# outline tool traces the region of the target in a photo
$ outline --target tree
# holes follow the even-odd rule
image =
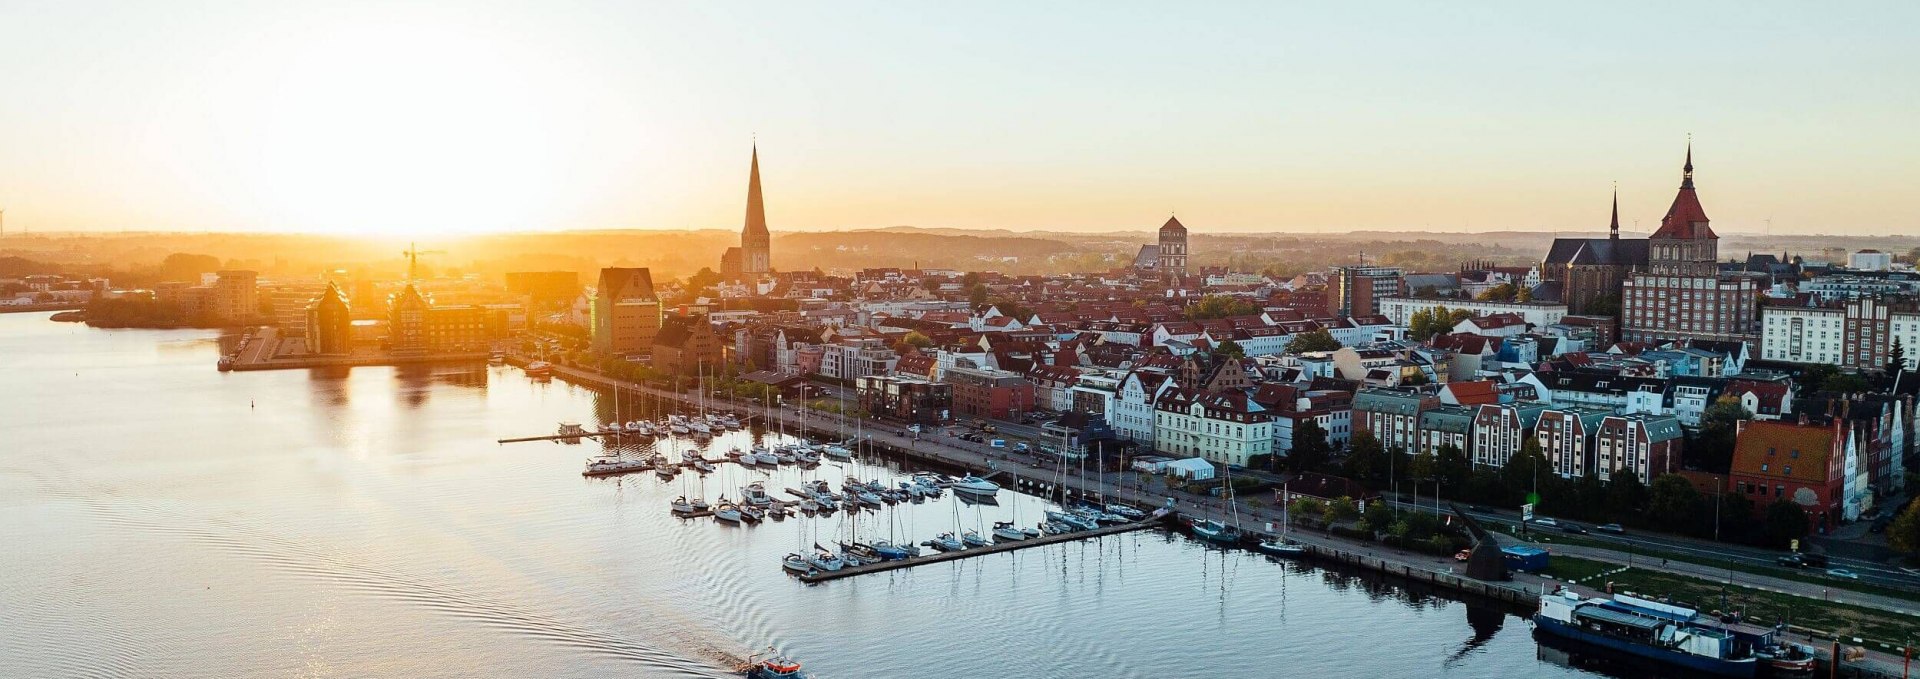
[[[1224,295],[1208,295],[1186,308],[1185,314],[1188,319],[1193,320],[1220,318],[1235,316],[1255,315],[1260,313],[1260,307],[1249,301],[1236,297]]]
[[[1539,497],[1530,497],[1545,480],[1553,475],[1546,462],[1543,452],[1536,437],[1523,437],[1521,450],[1502,466],[1499,473],[1501,481],[1509,496],[1524,498],[1524,502],[1538,502]]]
[[[1352,498],[1343,496],[1327,504],[1323,517],[1324,524],[1334,524],[1352,520],[1359,515],[1359,509],[1357,504]]]
[[[1865,379],[1858,374],[1844,373],[1835,376],[1827,380],[1824,386],[1827,391],[1843,393],[1856,393],[1869,391],[1871,387]]]
[[[1450,490],[1445,495],[1451,497],[1458,497],[1467,490],[1467,484],[1472,472],[1471,465],[1460,448],[1451,444],[1444,444],[1437,449],[1437,462],[1435,472],[1443,487]]]
[[[1643,511],[1650,503],[1648,487],[1634,473],[1613,474],[1607,483],[1606,508],[1609,515],[1630,523],[1636,518],[1641,516]]]
[[[1245,349],[1234,340],[1228,339],[1217,345],[1214,352],[1216,356],[1227,358],[1245,358]]]
[[[1647,509],[1647,520],[1649,525],[1661,526],[1673,529],[1695,530],[1699,523],[1701,514],[1699,493],[1687,479],[1676,474],[1666,474],[1655,479],[1651,489],[1650,500]]]
[[[1532,301],[1533,296],[1530,288],[1522,286],[1517,288],[1514,297],[1514,301],[1521,303],[1528,303]]]
[[[1349,452],[1342,468],[1342,475],[1376,489],[1384,485],[1382,481],[1387,471],[1387,460],[1385,451],[1381,444],[1368,430],[1357,430],[1353,433],[1349,446]]]
[[[1292,450],[1288,453],[1287,462],[1290,470],[1296,473],[1324,470],[1328,465],[1331,451],[1324,429],[1314,420],[1306,419],[1297,426],[1293,433]]]
[[[184,253],[171,253],[164,258],[160,265],[161,275],[168,280],[185,280],[197,282],[201,274],[221,269],[221,261],[216,257],[208,255]]]
[[[1700,428],[1687,447],[1687,452],[1702,469],[1722,471],[1728,468],[1736,442],[1738,422],[1752,418],[1753,414],[1745,409],[1736,398],[1724,397],[1712,404],[1703,412]]]
[[[1423,451],[1413,456],[1406,469],[1406,478],[1417,482],[1434,478],[1437,465],[1435,457],[1430,451]]]
[[[1332,337],[1331,333],[1325,329],[1318,329],[1296,335],[1290,339],[1287,348],[1287,352],[1295,354],[1324,351],[1333,351],[1341,348],[1340,343]]]
[[[1798,379],[1802,388],[1802,393],[1811,394],[1826,390],[1828,381],[1840,374],[1836,366],[1825,364],[1816,364],[1804,369]]]
[[[1476,296],[1476,300],[1483,301],[1503,302],[1513,300],[1517,291],[1512,283],[1500,283],[1489,288]]]
[[[1590,315],[1607,316],[1617,316],[1620,311],[1620,297],[1618,293],[1609,293],[1590,299],[1586,306],[1585,313]]]
[[[1906,352],[1900,339],[1896,337],[1888,353],[1888,361],[1884,370],[1886,374],[1890,376],[1898,374],[1906,369]]]
[[[1889,544],[1895,551],[1910,555],[1920,555],[1920,502],[1913,502],[1892,522],[1887,532]]]
[[[1768,506],[1765,517],[1765,536],[1770,546],[1781,548],[1788,546],[1792,541],[1805,535],[1808,530],[1808,518],[1806,512],[1797,504],[1787,499],[1775,500]]]
[[[976,283],[969,288],[969,299],[971,307],[976,311],[983,310],[987,305],[989,294],[988,288],[983,284]]]
[[[927,348],[935,345],[932,339],[918,331],[910,331],[902,338],[901,342],[917,348]]]

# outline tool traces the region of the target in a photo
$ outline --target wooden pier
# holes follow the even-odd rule
[[[848,566],[836,571],[813,571],[795,576],[809,584],[921,565],[954,561],[976,556],[1001,553],[1022,549],[1129,532],[1161,526],[1163,522],[1153,519],[1106,526],[1090,530],[1048,535],[1017,541],[1004,541],[985,546],[952,551],[856,566]]]

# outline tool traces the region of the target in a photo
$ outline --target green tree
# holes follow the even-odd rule
[[[1699,523],[1701,499],[1698,492],[1687,479],[1676,474],[1667,474],[1656,478],[1652,484],[1647,512],[1647,521],[1649,525],[1692,531]]]
[[[1424,481],[1434,478],[1437,467],[1436,457],[1430,451],[1422,451],[1412,457],[1406,469],[1406,478],[1415,481]]]
[[[1318,329],[1293,336],[1289,341],[1286,352],[1294,354],[1323,351],[1333,351],[1341,348],[1340,343],[1334,339],[1329,331],[1324,329]]]
[[[1884,370],[1886,374],[1890,376],[1898,374],[1906,369],[1906,352],[1900,339],[1896,337],[1888,353],[1888,361]]]
[[[1811,394],[1826,390],[1828,381],[1839,375],[1838,367],[1827,364],[1815,364],[1804,369],[1799,377],[1802,393]]]
[[[1521,303],[1528,303],[1532,301],[1533,296],[1530,287],[1518,286],[1514,295],[1514,301]]]
[[[1260,313],[1260,307],[1252,302],[1241,298],[1225,295],[1208,295],[1186,308],[1185,315],[1190,320],[1221,318],[1236,316],[1255,315]]]
[[[1552,474],[1547,464],[1537,439],[1533,437],[1523,437],[1521,450],[1502,466],[1499,473],[1502,484],[1510,496],[1519,497],[1523,502],[1537,502],[1539,498],[1530,498],[1537,488],[1541,487]]]
[[[1753,414],[1745,409],[1734,397],[1723,397],[1708,407],[1703,413],[1699,430],[1688,443],[1687,454],[1701,468],[1711,470],[1726,470],[1730,462],[1737,437],[1738,422],[1752,418]]]
[[[1778,548],[1787,547],[1792,540],[1800,538],[1807,533],[1809,525],[1807,513],[1797,504],[1785,499],[1775,501],[1768,506],[1765,516],[1765,536],[1769,545]]]
[[[1382,445],[1368,430],[1356,430],[1351,437],[1348,454],[1343,464],[1342,474],[1371,488],[1381,488],[1387,471],[1387,462],[1386,453]]]
[[[906,344],[919,348],[927,348],[933,346],[935,341],[918,331],[910,331],[903,337],[901,341]]]
[[[983,310],[988,305],[989,291],[986,285],[977,283],[969,288],[969,299],[971,307],[976,311]]]
[[[1289,469],[1295,473],[1322,471],[1328,467],[1332,450],[1324,430],[1315,420],[1309,419],[1303,421],[1294,429],[1292,447],[1286,459]]]
[[[1887,532],[1889,545],[1896,551],[1911,556],[1920,555],[1920,502],[1913,502],[1892,522]]]
[[[1214,354],[1221,357],[1232,358],[1245,358],[1245,349],[1234,340],[1228,339],[1216,346]]]
[[[1445,490],[1442,495],[1448,497],[1459,497],[1466,492],[1469,479],[1472,471],[1470,463],[1461,449],[1451,444],[1444,444],[1437,449],[1436,475]]]
[[[1617,316],[1620,312],[1620,297],[1617,292],[1598,296],[1590,300],[1586,306],[1585,313],[1590,315],[1605,316]]]
[[[1827,380],[1824,386],[1827,391],[1843,393],[1857,393],[1869,391],[1871,387],[1864,377],[1852,373],[1842,373]]]
[[[1323,521],[1328,524],[1342,523],[1356,518],[1359,514],[1359,508],[1357,504],[1352,498],[1343,496],[1329,502],[1323,515]]]
[[[1476,296],[1476,300],[1483,301],[1504,302],[1513,300],[1516,294],[1515,286],[1510,283],[1500,283],[1489,288]]]
[[[1613,475],[1607,483],[1606,509],[1609,515],[1629,523],[1643,515],[1643,511],[1650,503],[1648,487],[1642,483],[1637,475],[1629,473],[1618,473]]]

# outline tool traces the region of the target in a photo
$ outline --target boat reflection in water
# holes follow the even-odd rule
[[[1541,632],[1536,629],[1532,635],[1537,643],[1537,658],[1544,662],[1580,671],[1627,679],[1676,679],[1698,676],[1667,664],[1611,650],[1592,644]]]

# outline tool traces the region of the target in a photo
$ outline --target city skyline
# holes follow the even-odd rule
[[[769,154],[773,231],[892,227],[1078,231],[1149,230],[1171,212],[1205,232],[1601,230],[1610,191],[1618,181],[1624,228],[1645,233],[1657,223],[1686,134],[1695,136],[1703,184],[1715,193],[1717,219],[1727,233],[1920,233],[1907,189],[1920,136],[1904,123],[1920,100],[1911,89],[1920,54],[1899,32],[1906,5],[1840,15],[1814,8],[1713,5],[1597,12],[1377,5],[1358,9],[1221,6],[1183,13],[1125,6],[1007,7],[962,17],[905,8],[816,9],[585,5],[560,13],[520,5],[297,8],[241,4],[185,12],[155,7],[0,6],[0,20],[26,29],[0,49],[8,94],[0,110],[0,198],[16,231],[156,230],[435,234],[532,230],[738,228],[738,157],[758,138]]]

